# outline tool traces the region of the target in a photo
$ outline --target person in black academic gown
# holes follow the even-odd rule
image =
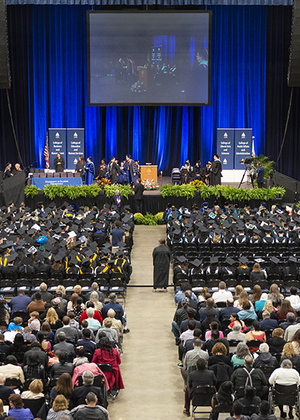
[[[215,154],[214,156],[214,160],[211,167],[210,172],[210,185],[221,185],[221,181],[222,173],[221,175],[222,170],[222,166],[219,155]]]
[[[154,248],[152,256],[153,256],[153,264],[154,268],[153,279],[154,284],[153,285],[153,291],[155,292],[157,288],[164,288],[165,292],[167,292],[168,281],[169,277],[169,270],[171,255],[169,248],[165,244],[165,240],[160,238],[158,247]]]
[[[58,172],[63,172],[64,170],[65,162],[60,153],[57,153],[57,157],[54,160],[55,171]]]

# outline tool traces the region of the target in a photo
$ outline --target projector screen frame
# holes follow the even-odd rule
[[[111,106],[211,106],[211,84],[212,50],[212,10],[164,10],[155,10],[125,9],[118,10],[114,9],[110,10],[87,10],[86,15],[87,23],[86,27],[87,31],[87,106],[100,106],[104,107]],[[207,14],[209,19],[208,38],[208,103],[190,102],[172,102],[168,103],[154,102],[142,102],[138,103],[128,102],[123,102],[95,103],[90,101],[91,97],[91,76],[90,35],[90,16],[96,14],[109,14],[115,14],[164,14]]]

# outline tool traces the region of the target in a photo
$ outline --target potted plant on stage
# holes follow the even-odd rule
[[[274,169],[275,163],[274,161],[268,159],[270,158],[266,156],[261,154],[261,155],[254,157],[253,163],[254,163],[255,168],[257,168],[257,162],[261,162],[262,165],[264,169],[264,176],[265,188],[270,188],[271,186],[271,177]],[[257,187],[257,184],[255,180],[255,184]]]

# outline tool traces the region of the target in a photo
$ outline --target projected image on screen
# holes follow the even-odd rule
[[[88,12],[88,19],[88,99],[89,105],[146,105],[153,104],[162,105],[171,104],[186,105],[191,104],[210,105],[210,12],[176,13],[148,13],[122,13]]]

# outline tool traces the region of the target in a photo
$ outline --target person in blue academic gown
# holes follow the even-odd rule
[[[124,165],[124,169],[126,170],[128,179],[128,183],[132,185],[136,185],[137,184],[138,174],[138,169],[136,163],[135,163],[130,155],[126,155],[126,161]]]
[[[95,174],[95,167],[93,162],[92,161],[91,157],[88,157],[87,159],[87,163],[85,169],[85,184],[88,185],[92,185],[93,183],[94,178]]]

